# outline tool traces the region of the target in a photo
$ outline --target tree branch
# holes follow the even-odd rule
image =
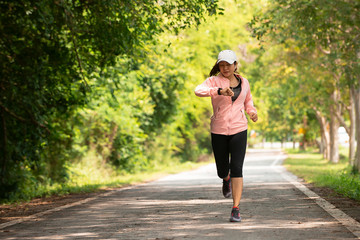
[[[7,113],[11,116],[18,120],[22,122],[29,122],[29,120],[27,120],[17,115],[4,106],[3,105],[1,101],[0,103],[0,108],[1,108]],[[31,121],[30,122],[44,129],[49,133],[51,133],[49,129],[44,125],[43,124],[38,122],[32,117],[31,117]],[[29,115],[31,116],[31,114]]]
[[[350,127],[346,125],[346,124],[343,117],[340,115],[338,111],[333,111],[333,112],[339,121],[341,125],[342,126],[343,126],[348,134],[349,136],[350,134]]]
[[[317,44],[318,49],[323,53],[327,55],[329,55],[331,52],[331,50],[327,50],[323,49],[321,45],[319,44]]]
[[[85,78],[83,71],[83,69],[80,57],[78,52],[78,48],[77,43],[75,39],[73,27],[72,18],[72,12],[66,9],[64,1],[62,0],[61,2],[67,21],[66,21],[68,26],[70,30],[71,38],[72,44],[73,42],[76,58],[80,72],[82,78],[85,85],[89,90],[91,89],[88,84]]]
[[[13,117],[22,122],[27,122],[27,120],[17,115],[4,106],[3,105],[1,101],[0,103],[0,107],[6,112]]]

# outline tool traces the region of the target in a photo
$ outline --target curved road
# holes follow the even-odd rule
[[[13,239],[228,239],[355,239],[359,239],[359,225],[336,209],[325,211],[327,203],[308,192],[298,180],[281,167],[281,163],[285,156],[278,150],[248,150],[244,168],[244,191],[240,209],[243,220],[241,223],[229,223],[229,217],[232,205],[232,200],[223,198],[221,192],[222,181],[217,178],[214,163],[196,170],[168,176],[153,182],[115,191],[100,196],[84,203],[45,214],[23,222],[9,226],[0,230],[0,239],[8,240]]]

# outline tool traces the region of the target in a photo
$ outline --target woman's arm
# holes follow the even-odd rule
[[[249,83],[248,84],[248,80],[247,82],[248,90],[245,100],[244,104],[246,112],[251,116],[254,114],[257,114],[257,111],[255,107],[254,106],[253,99],[252,101],[252,96]]]
[[[219,87],[216,87],[214,83],[214,77],[209,77],[211,78],[208,78],[201,84],[196,87],[195,91],[195,95],[199,97],[206,97],[219,95],[218,94]]]

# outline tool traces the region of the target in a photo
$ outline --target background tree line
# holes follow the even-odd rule
[[[281,122],[285,123],[277,130],[285,136],[289,135],[302,118],[302,128],[306,131],[304,140],[310,140],[320,135],[319,147],[325,158],[335,163],[339,161],[339,151],[338,130],[341,125],[345,128],[350,138],[349,157],[350,163],[358,172],[360,168],[360,141],[356,141],[360,135],[360,100],[359,96],[360,52],[359,44],[360,8],[359,1],[338,0],[334,1],[305,1],[279,0],[269,1],[269,5],[253,17],[250,25],[254,35],[260,40],[264,49],[257,60],[262,68],[261,83],[269,87],[262,94],[270,103],[269,120],[275,116],[275,124]]]
[[[93,150],[100,154],[104,160],[126,170],[140,168],[149,161],[144,149],[150,148],[151,140],[162,131],[162,125],[169,121],[170,116],[175,114],[178,100],[175,95],[182,89],[182,79],[173,77],[177,72],[175,63],[170,64],[170,70],[165,72],[154,57],[147,58],[148,52],[163,51],[157,48],[159,34],[164,32],[175,33],[190,26],[198,25],[206,15],[216,14],[218,10],[217,1],[90,1],[66,0],[46,1],[1,1],[0,59],[1,64],[0,135],[0,192],[1,198],[9,198],[14,195],[33,190],[42,184],[66,181],[68,173],[66,165],[70,161],[85,154],[89,150]],[[142,64],[148,64],[153,73],[141,76]]]
[[[211,153],[209,134],[210,100],[194,97],[193,89],[208,76],[220,49],[234,49],[238,55],[241,73],[250,80],[252,91],[260,116],[259,123],[249,125],[259,134],[255,141],[266,139],[310,142],[321,136],[321,147],[326,157],[334,161],[338,158],[335,128],[342,124],[351,132],[357,126],[350,109],[356,110],[356,99],[349,96],[357,91],[358,68],[358,45],[357,38],[359,5],[354,1],[328,1],[319,13],[314,13],[324,1],[235,1],[231,0],[211,1],[206,0],[166,1],[57,1],[1,1],[0,61],[1,65],[0,126],[0,199],[36,197],[39,188],[73,181],[76,177],[75,165],[96,157],[96,168],[109,167],[114,175],[137,172],[174,162],[196,161],[203,155]],[[342,20],[340,12],[330,19],[334,7],[341,8],[342,14],[349,13]],[[350,150],[351,155],[356,148],[353,135]],[[297,134],[300,127],[306,130],[305,134]],[[301,14],[310,14],[310,8],[315,16],[306,17]],[[342,25],[342,31],[335,28]]]

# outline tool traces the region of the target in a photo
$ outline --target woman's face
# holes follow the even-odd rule
[[[232,64],[229,64],[229,63],[225,61],[221,61],[220,63],[219,61],[219,68],[221,73],[224,77],[228,78],[234,74],[235,70],[236,62]]]

